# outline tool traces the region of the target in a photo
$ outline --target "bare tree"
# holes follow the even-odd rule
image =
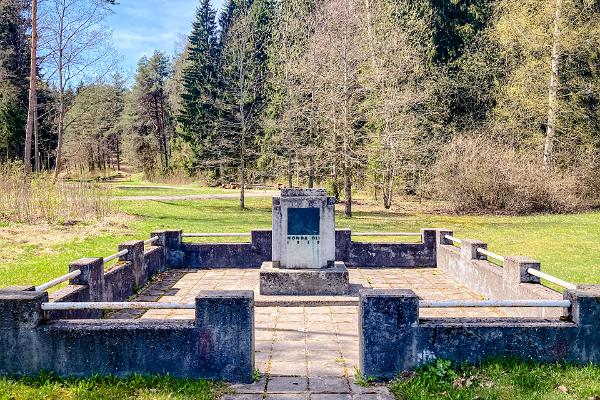
[[[29,93],[29,97],[28,114],[26,128],[24,156],[24,165],[26,174],[31,173],[31,158],[32,138],[36,124],[37,110],[37,53],[38,41],[37,14],[38,0],[32,0],[31,5],[31,51]],[[36,156],[36,171],[39,171],[39,157],[37,135],[36,136],[35,148]]]
[[[417,120],[411,110],[423,98],[416,83],[417,79],[416,72],[424,61],[415,47],[411,45],[409,36],[419,37],[419,32],[410,32],[392,18],[398,14],[394,4],[380,0],[363,0],[364,17],[363,22],[366,28],[366,52],[370,61],[370,68],[365,76],[363,84],[367,91],[368,112],[374,131],[370,138],[376,154],[373,158],[378,166],[383,202],[386,209],[391,208],[396,181],[402,169],[412,173],[417,168],[413,164],[418,150],[415,141]],[[375,191],[377,192],[378,181],[375,181]]]
[[[556,0],[555,6],[554,25],[553,40],[551,54],[551,75],[548,94],[548,116],[543,163],[547,169],[552,163],[556,133],[557,114],[558,104],[559,64],[559,49],[561,33],[560,23],[562,7],[562,0]]]
[[[65,128],[65,117],[68,107],[66,95],[67,90],[76,82],[88,80],[97,80],[105,76],[113,69],[114,55],[111,45],[111,32],[101,24],[109,14],[108,2],[103,0],[48,0],[45,5],[41,26],[43,39],[44,61],[52,72],[49,78],[57,84],[58,96],[56,117],[58,142],[56,149],[56,159],[55,176],[58,177],[63,164],[62,156],[63,139]]]
[[[332,133],[329,137],[330,156],[337,165],[336,154],[341,154],[341,168],[344,182],[345,216],[352,217],[352,185],[356,166],[361,164],[364,159],[363,147],[364,141],[358,122],[363,117],[359,106],[364,94],[359,83],[360,66],[364,61],[360,45],[360,5],[358,0],[327,0],[317,12],[318,19],[312,44],[317,51],[316,57],[322,60],[323,66],[315,86],[321,88],[317,95],[319,106],[328,119],[327,123]],[[336,175],[338,165],[333,166]]]

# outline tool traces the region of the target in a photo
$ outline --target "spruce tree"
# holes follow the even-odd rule
[[[219,81],[218,74],[218,48],[216,19],[216,13],[212,7],[209,0],[202,0],[197,10],[196,17],[189,40],[188,49],[188,66],[183,73],[183,84],[184,90],[181,101],[181,110],[178,116],[178,121],[182,129],[183,139],[189,142],[196,155],[199,164],[211,158],[210,143],[214,142],[217,129],[218,113],[217,101]]]

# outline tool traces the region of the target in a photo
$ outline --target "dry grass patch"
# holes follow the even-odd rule
[[[0,259],[5,263],[16,261],[32,250],[40,257],[57,254],[60,250],[62,245],[80,242],[93,237],[104,235],[123,235],[133,233],[129,224],[139,218],[124,213],[103,218],[99,221],[84,223],[70,223],[65,225],[47,224],[48,223],[30,225],[32,224],[16,223],[0,228]]]

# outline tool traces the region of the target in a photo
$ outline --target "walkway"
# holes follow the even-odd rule
[[[237,395],[227,395],[224,399],[354,399],[392,399],[384,387],[371,387],[366,389],[354,384],[354,375],[358,368],[358,315],[356,306],[280,307],[255,307],[255,346],[256,366],[265,377],[254,385],[238,385],[233,387]],[[197,293],[203,290],[221,290],[254,289],[256,302],[261,302],[265,298],[258,295],[259,269],[217,269],[213,270],[170,270],[137,297],[136,301],[193,302]],[[436,269],[350,269],[350,279],[354,287],[393,288],[413,289],[422,299],[432,300],[455,299],[481,299],[478,295],[468,290]],[[114,314],[110,318],[193,319],[194,310],[125,310]],[[422,317],[495,317],[504,316],[496,309],[450,309],[440,310],[426,309],[421,312]]]

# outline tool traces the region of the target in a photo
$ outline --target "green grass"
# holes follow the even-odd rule
[[[130,186],[126,185],[117,185],[112,187],[110,193],[113,197],[132,196],[177,196],[190,195],[213,194],[231,194],[236,195],[240,192],[236,190],[217,188],[206,188],[190,187],[170,188],[150,187],[153,186],[163,186],[161,185],[150,184],[149,186],[140,186],[134,185]]]
[[[126,379],[106,378],[96,377],[85,379],[60,379],[50,375],[42,375],[35,378],[9,379],[0,377],[0,399],[23,400],[33,400],[37,399],[52,400],[61,400],[80,399],[91,400],[95,399],[118,400],[138,399],[201,400],[209,400],[216,399],[224,388],[223,384],[199,380],[176,379],[169,377],[148,377],[136,376]]]
[[[398,378],[390,383],[389,388],[399,400],[444,399],[458,399],[537,400],[558,400],[571,399],[594,400],[600,398],[600,366],[577,366],[558,364],[540,364],[506,360],[504,361],[490,361],[478,367],[466,366],[462,368],[452,368],[448,362],[441,361],[417,371],[416,375]]]
[[[336,226],[361,231],[417,231],[423,227],[441,227],[452,229],[457,237],[481,239],[488,242],[490,250],[505,255],[525,255],[541,261],[543,270],[566,280],[582,283],[600,283],[600,253],[597,248],[600,241],[600,212],[569,215],[540,215],[519,217],[509,216],[466,216],[419,214],[402,215],[374,211],[370,212],[356,212],[354,218],[348,220],[338,213]],[[271,228],[271,202],[269,198],[247,198],[247,210],[239,210],[236,199],[227,200],[119,202],[119,209],[123,212],[138,217],[133,221],[126,222],[128,227],[123,234],[99,236],[75,240],[52,248],[51,254],[42,254],[38,247],[29,245],[18,259],[8,262],[0,262],[0,286],[19,284],[38,284],[66,272],[68,262],[83,257],[93,257],[106,256],[115,252],[119,242],[135,239],[147,239],[153,230],[170,229],[182,229],[186,232],[247,232],[255,228]],[[16,246],[6,243],[0,242],[1,246]]]

